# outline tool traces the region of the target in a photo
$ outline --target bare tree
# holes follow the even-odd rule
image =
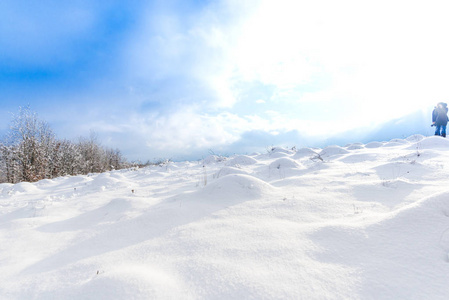
[[[37,114],[31,111],[29,107],[20,107],[18,114],[14,115],[10,130],[8,145],[16,150],[16,158],[21,170],[20,181],[36,181],[47,177],[48,171],[51,166],[49,159],[55,141],[55,137],[51,129],[47,123],[38,119]]]
[[[107,149],[105,153],[106,154],[107,168],[110,170],[116,170],[128,167],[128,164],[122,155],[119,149]]]
[[[16,183],[21,181],[22,172],[21,167],[17,158],[17,147],[4,145],[2,144],[0,147],[0,182]]]
[[[80,138],[78,144],[67,140],[57,140],[48,123],[38,119],[37,114],[31,111],[29,107],[19,107],[19,113],[13,116],[10,131],[4,143],[0,143],[0,182],[5,182],[15,183],[23,181],[31,182],[47,178],[53,178],[59,176],[95,173],[127,167],[129,165],[118,149],[114,150],[102,147],[96,134],[92,131],[89,138]]]
[[[58,168],[59,172],[58,176],[83,174],[82,166],[83,162],[82,155],[80,149],[77,144],[75,144],[67,140],[63,140],[58,142],[58,147],[56,160],[58,161]]]
[[[88,173],[101,172],[105,171],[105,166],[104,168],[105,163],[103,159],[104,157],[104,151],[99,144],[97,135],[92,131],[89,138],[85,138],[81,137],[79,140],[78,146],[80,150],[83,160],[83,164],[82,169],[83,169],[83,173],[87,174]]]

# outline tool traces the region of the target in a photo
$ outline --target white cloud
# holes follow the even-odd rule
[[[227,113],[221,113],[217,115],[212,115],[200,114],[190,109],[183,109],[164,115],[155,115],[145,117],[141,115],[137,115],[131,118],[131,122],[123,125],[133,130],[135,135],[139,136],[146,144],[148,148],[163,153],[172,154],[188,153],[192,151],[197,152],[205,149],[217,147],[234,142],[238,139],[242,130],[248,123],[248,121],[235,115]]]
[[[342,113],[334,112],[332,129],[341,131],[362,124],[383,122],[425,107],[443,99],[449,94],[449,54],[449,42],[443,38],[449,25],[449,20],[443,12],[446,5],[443,1],[432,1],[424,5],[418,2],[400,1],[378,1],[371,3],[356,1],[267,1],[260,2],[240,25],[238,31],[231,27],[227,33],[238,35],[233,44],[228,44],[227,64],[233,65],[234,72],[221,79],[229,85],[231,91],[235,89],[235,81],[246,82],[258,81],[266,85],[275,85],[275,93],[271,96],[272,108],[283,109],[278,105],[279,101],[297,104],[308,102],[325,105],[336,103],[346,109],[341,109]],[[317,120],[321,113],[317,110]],[[299,120],[305,116],[298,114]]]
[[[213,3],[189,16],[165,10],[153,12],[149,10],[142,14],[145,18],[136,33],[129,38],[122,57],[124,68],[124,86],[130,86],[134,104],[157,103],[154,108],[128,112],[123,123],[103,130],[128,132],[162,154],[213,148],[235,143],[248,131],[261,131],[273,134],[297,130],[304,134],[321,138],[362,126],[373,126],[443,100],[449,93],[449,45],[445,38],[449,20],[445,15],[443,2],[431,1],[424,4],[406,1],[334,1],[328,0],[306,1],[246,1],[224,0]]]

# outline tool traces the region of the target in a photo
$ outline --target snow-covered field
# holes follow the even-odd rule
[[[296,151],[278,148],[269,153],[233,156],[226,159],[211,156],[200,162],[180,162],[134,170],[124,170],[86,176],[66,177],[32,183],[0,184],[0,299],[449,299],[449,139],[416,135],[405,139],[349,145],[345,147],[332,146],[322,149],[300,149]]]

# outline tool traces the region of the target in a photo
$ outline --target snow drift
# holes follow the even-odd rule
[[[210,156],[201,162],[172,162],[162,167],[156,166],[135,170],[123,170],[85,176],[64,177],[32,183],[0,184],[0,299],[447,299],[449,292],[449,233],[448,140],[442,138],[417,136],[367,144],[354,143],[344,147],[332,146],[321,149],[302,148],[296,151],[278,148],[266,154],[242,155],[226,158]]]

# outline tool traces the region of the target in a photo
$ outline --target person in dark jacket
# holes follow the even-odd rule
[[[435,135],[446,137],[446,128],[448,121],[448,115],[447,117],[448,110],[447,103],[439,102],[433,111],[432,116],[432,126],[436,126]]]

